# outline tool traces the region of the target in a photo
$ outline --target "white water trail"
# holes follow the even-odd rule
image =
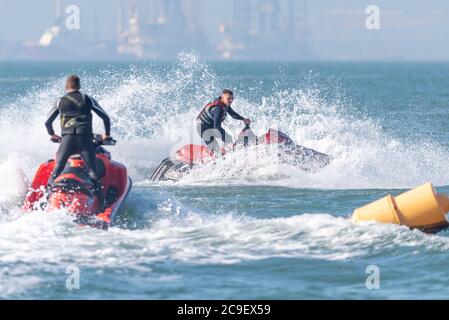
[[[289,89],[281,89],[251,98],[245,98],[237,93],[234,109],[253,120],[252,128],[260,135],[270,128],[276,128],[291,136],[296,143],[331,155],[334,159],[330,165],[316,172],[305,172],[296,168],[270,163],[271,159],[259,159],[263,166],[250,165],[235,169],[233,159],[214,165],[212,170],[206,166],[181,183],[222,184],[252,184],[283,186],[299,188],[342,189],[382,188],[409,188],[431,180],[437,186],[449,184],[449,153],[437,143],[423,139],[419,141],[402,140],[384,132],[378,122],[365,116],[353,108],[348,100],[338,94],[338,84],[334,88],[298,79],[298,86],[292,83]],[[195,117],[203,105],[219,94],[224,85],[208,65],[200,61],[194,54],[183,54],[176,65],[158,66],[132,66],[126,71],[105,70],[96,74],[83,75],[83,87],[85,92],[95,97],[111,116],[113,125],[113,135],[120,141],[116,147],[110,148],[114,158],[126,164],[135,182],[147,180],[159,162],[184,143],[201,143],[195,131]],[[49,142],[43,123],[52,105],[63,92],[63,77],[43,84],[41,88],[32,90],[0,109],[0,167],[12,157],[28,178],[32,177],[38,164],[52,157],[57,147]],[[235,132],[240,132],[241,122],[229,119],[226,124]],[[103,131],[100,119],[94,119],[98,133]],[[3,180],[1,188],[9,188],[9,183]]]

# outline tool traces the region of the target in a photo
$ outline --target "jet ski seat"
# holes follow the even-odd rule
[[[99,179],[101,179],[105,176],[106,172],[106,168],[104,162],[100,158],[96,158],[96,165],[97,175]],[[79,154],[75,154],[71,156],[70,155],[69,161],[73,160],[71,165],[72,167],[74,162],[75,163],[82,160],[81,156]],[[75,166],[80,166],[77,164],[75,164]]]

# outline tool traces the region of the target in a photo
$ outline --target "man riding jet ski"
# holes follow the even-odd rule
[[[92,111],[96,113],[104,122],[105,132],[103,136],[103,140],[110,138],[110,119],[106,112],[100,107],[96,100],[80,92],[81,86],[79,76],[72,75],[67,78],[65,86],[66,91],[66,95],[59,99],[51,111],[45,124],[48,132],[53,142],[61,142],[56,157],[56,164],[50,178],[48,184],[50,188],[54,181],[61,173],[66,165],[67,161],[72,154],[77,153],[82,157],[86,169],[94,185],[94,191],[98,199],[100,208],[104,208],[104,201],[100,186],[95,164],[95,151],[93,139]],[[55,134],[52,124],[59,114],[60,115],[61,137]]]
[[[220,97],[205,105],[197,118],[197,132],[209,148],[211,150],[218,151],[219,145],[216,139],[219,138],[226,144],[232,143],[232,137],[223,129],[222,124],[228,114],[234,119],[243,121],[247,125],[251,125],[251,120],[243,117],[233,110],[231,106],[234,99],[233,91],[225,89]]]
[[[216,138],[220,138],[226,146],[232,145],[232,150],[240,146],[247,147],[253,145],[269,145],[279,147],[275,151],[280,160],[299,167],[304,170],[311,170],[321,168],[329,164],[330,160],[329,156],[314,150],[301,146],[295,144],[292,139],[285,134],[277,130],[271,129],[265,134],[257,138],[253,131],[249,128],[251,121],[237,114],[230,106],[233,100],[233,93],[229,90],[224,90],[222,96],[204,107],[197,119],[198,123],[197,130],[207,147],[189,144],[182,147],[178,150],[173,158],[164,159],[151,176],[151,181],[177,181],[190,172],[193,167],[200,163],[206,162],[221,154],[224,154],[226,148],[220,148]],[[236,119],[244,121],[245,127],[240,134],[236,142],[232,144],[232,138],[222,127],[222,122],[226,117],[227,112]]]
[[[38,170],[32,183],[23,208],[27,211],[44,207],[50,210],[57,209],[64,207],[79,217],[81,223],[88,224],[103,228],[108,227],[131,188],[131,181],[128,177],[126,167],[119,163],[112,160],[110,154],[100,145],[114,145],[115,141],[110,136],[110,122],[109,117],[94,99],[80,92],[80,78],[72,74],[66,81],[66,95],[60,98],[52,110],[45,124],[52,141],[60,144],[55,160],[51,160],[41,165]],[[94,137],[92,127],[92,111],[103,119],[106,132],[103,136]],[[61,137],[55,134],[52,124],[59,114],[61,118]]]
[[[102,229],[107,229],[117,217],[117,213],[123,204],[131,189],[132,182],[127,173],[126,167],[122,164],[111,159],[111,154],[102,146],[106,145],[111,146],[115,145],[116,141],[112,139],[103,140],[100,134],[92,138],[95,151],[95,166],[99,181],[100,191],[104,200],[103,209],[99,202],[96,189],[97,185],[89,175],[86,164],[79,154],[72,154],[62,172],[53,180],[51,189],[46,188],[56,165],[56,161],[52,159],[40,165],[31,184],[22,209],[25,211],[44,210],[52,211],[64,208],[76,216],[75,222],[82,225],[87,225]]]

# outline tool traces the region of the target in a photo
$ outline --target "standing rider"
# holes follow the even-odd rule
[[[87,171],[94,184],[94,191],[98,199],[101,211],[104,211],[104,197],[101,188],[101,184],[98,178],[96,165],[95,146],[93,140],[92,117],[92,110],[104,121],[105,132],[102,136],[103,140],[110,139],[110,119],[106,112],[100,107],[96,100],[80,92],[81,86],[79,77],[75,75],[71,75],[67,79],[65,87],[67,94],[59,99],[51,111],[45,124],[48,132],[53,142],[61,142],[56,155],[56,162],[54,170],[50,177],[48,185],[53,186],[54,181],[63,171],[70,156],[74,154],[79,154],[83,160]],[[52,124],[60,113],[61,134],[62,138],[55,134]]]
[[[222,128],[222,124],[228,113],[232,118],[243,121],[247,125],[251,124],[251,120],[243,117],[233,110],[231,107],[234,97],[233,93],[230,89],[225,89],[220,97],[209,103],[203,108],[197,118],[197,131],[198,133],[209,148],[214,151],[218,149],[218,143],[215,138],[221,139],[225,144],[232,143],[232,137]]]

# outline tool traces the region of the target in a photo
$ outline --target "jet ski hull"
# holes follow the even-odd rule
[[[306,147],[294,144],[291,138],[279,131],[271,129],[265,134],[257,138],[252,131],[248,127],[243,130],[233,148],[240,146],[245,147],[252,145],[264,146],[271,152],[275,152],[281,161],[295,166],[305,171],[318,170],[328,165],[331,161],[331,156]],[[192,145],[185,145],[177,151],[173,159],[169,158],[164,159],[156,169],[150,178],[152,182],[167,181],[178,181],[187,174],[196,164],[206,162],[213,158],[211,151],[206,146]],[[274,146],[278,149],[269,149]]]
[[[76,216],[75,222],[81,225],[89,225],[97,228],[106,229],[113,224],[117,217],[119,211],[126,199],[132,187],[132,180],[128,177],[126,167],[122,164],[110,159],[110,155],[105,153],[96,154],[97,162],[97,169],[101,174],[101,185],[105,201],[105,210],[101,212],[97,198],[92,189],[92,184],[81,175],[74,174],[72,169],[76,166],[82,165],[82,160],[76,159],[70,159],[62,175],[55,180],[55,185],[50,191],[46,187],[55,165],[55,161],[51,160],[40,165],[31,184],[23,206],[23,211],[43,210],[52,211],[60,209],[65,209]]]

